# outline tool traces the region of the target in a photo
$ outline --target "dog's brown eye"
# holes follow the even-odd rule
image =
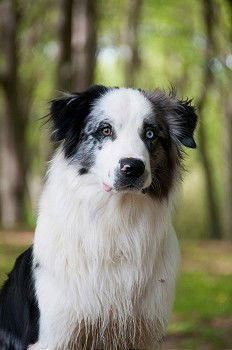
[[[106,136],[111,136],[112,134],[112,129],[110,127],[106,127],[101,130],[103,135]]]

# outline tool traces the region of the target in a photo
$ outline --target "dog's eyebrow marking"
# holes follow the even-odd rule
[[[104,124],[107,125],[107,124],[111,124],[113,121],[108,117],[105,118],[101,120],[100,119],[99,126],[104,126]]]
[[[143,117],[143,119],[144,123],[148,122],[146,123],[151,123],[151,122],[155,123],[156,117],[155,119],[155,114],[153,113],[147,113],[149,114],[145,114]]]
[[[143,127],[154,127],[158,125],[156,123],[151,121],[152,120],[144,120],[143,125]]]

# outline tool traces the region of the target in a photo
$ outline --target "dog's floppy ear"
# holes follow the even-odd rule
[[[60,141],[66,138],[66,135],[69,128],[70,124],[73,124],[73,120],[74,118],[73,114],[78,105],[80,101],[80,94],[76,93],[71,94],[64,94],[64,96],[60,98],[55,99],[51,101],[50,112],[50,119],[52,122],[52,132],[51,137],[53,141]],[[82,118],[78,118],[78,122],[81,123]]]
[[[108,88],[104,86],[96,85],[83,92],[77,93],[65,94],[61,98],[55,99],[51,101],[50,112],[49,117],[52,122],[52,135],[51,137],[53,141],[60,141],[64,140],[64,146],[66,155],[71,154],[79,139],[81,131],[83,128],[86,118],[90,112],[93,104],[96,99],[107,92]]]
[[[55,99],[51,101],[50,112],[50,119],[53,124],[52,136],[52,140],[56,141],[60,141],[64,139],[68,136],[70,127],[74,128],[76,132],[82,128],[85,117],[89,114],[92,104],[96,98],[103,94],[109,89],[104,86],[96,85],[83,92],[78,92],[67,94],[66,93],[60,98]]]
[[[194,108],[191,104],[192,100],[185,99],[187,100],[176,100],[174,107],[174,113],[168,116],[168,119],[170,131],[175,138],[185,146],[191,148],[196,148],[196,143],[193,137],[194,132],[197,122],[198,118]]]

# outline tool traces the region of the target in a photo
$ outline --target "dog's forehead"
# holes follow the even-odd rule
[[[113,89],[108,92],[97,101],[95,105],[94,109],[99,116],[104,116],[116,122],[123,123],[132,121],[138,124],[142,123],[144,119],[153,112],[151,102],[147,99],[143,93],[138,90],[133,89],[129,88],[119,88],[117,89]]]

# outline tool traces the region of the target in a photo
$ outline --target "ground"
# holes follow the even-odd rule
[[[171,321],[168,330],[168,334],[161,348],[163,350],[232,350],[232,251],[232,244],[228,242],[198,241],[186,241],[181,241],[182,259],[182,269],[177,283],[176,300]],[[0,286],[6,277],[6,273],[10,271],[17,255],[19,255],[30,243],[33,235],[29,232],[18,233],[12,232],[0,232]]]

